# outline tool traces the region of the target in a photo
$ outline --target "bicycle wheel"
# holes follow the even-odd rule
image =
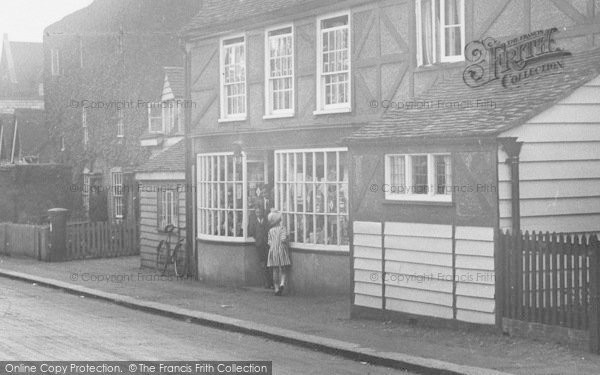
[[[185,258],[186,257],[185,246],[182,244],[178,244],[175,248],[173,252],[173,259],[175,275],[178,277],[183,277],[186,273],[187,270]]]
[[[165,242],[165,249],[166,247],[165,255],[165,259],[164,266],[162,271],[162,275],[165,275],[167,271],[169,264],[173,263],[173,255],[171,252],[171,250],[169,242]]]
[[[155,268],[157,271],[161,269],[161,266],[162,262],[166,262],[165,249],[166,251],[166,242],[163,240],[161,240],[158,245],[156,249],[156,264]]]

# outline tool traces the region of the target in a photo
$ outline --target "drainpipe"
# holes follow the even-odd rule
[[[194,209],[195,211],[193,188],[194,184],[192,170],[194,167],[194,159],[192,153],[192,143],[190,135],[191,131],[192,118],[191,77],[191,67],[192,61],[191,44],[183,40],[184,60],[184,133],[184,142],[185,158],[184,162],[185,172],[185,181],[186,233],[186,264],[194,264],[194,277],[198,280],[198,268],[194,237],[195,230],[194,225]]]
[[[509,155],[505,162],[510,166],[511,197],[512,228],[512,232],[514,236],[518,235],[520,231],[520,187],[519,164],[519,156],[523,142],[517,142],[515,137],[508,138],[500,138],[499,141],[503,149]]]

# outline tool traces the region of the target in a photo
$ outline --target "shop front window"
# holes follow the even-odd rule
[[[285,224],[288,228],[290,235],[290,242],[297,246],[347,249],[348,241],[348,183],[347,150],[343,148],[327,149],[281,150],[275,152],[275,164],[274,168],[275,184],[275,207],[282,212]]]
[[[256,196],[260,196],[261,192],[265,185],[264,161],[253,159],[244,153],[238,156],[231,153],[216,153],[214,154],[200,154],[197,159],[198,165],[198,231],[199,237],[209,239],[213,237],[235,241],[244,241],[248,239],[247,234],[248,213],[254,207]]]

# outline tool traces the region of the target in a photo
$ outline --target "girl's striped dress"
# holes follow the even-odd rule
[[[285,226],[280,225],[270,229],[268,236],[269,251],[267,265],[269,267],[287,266],[292,264],[289,255],[287,240],[287,230]]]

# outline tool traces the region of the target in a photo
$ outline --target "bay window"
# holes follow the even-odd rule
[[[275,178],[275,207],[282,212],[284,223],[288,229],[291,243],[295,246],[304,247],[321,247],[325,249],[333,249],[346,250],[349,241],[348,232],[348,184],[347,149],[343,148],[323,149],[281,150],[275,152],[274,174]]]
[[[221,116],[220,121],[237,120],[244,120],[246,117],[246,68],[245,37],[241,36],[221,41],[221,56],[220,60],[221,68]]]
[[[198,189],[197,193],[198,217],[198,234],[200,238],[215,238],[235,241],[244,241],[248,239],[247,227],[249,210],[253,208],[256,194],[260,194],[261,188],[264,192],[266,183],[264,162],[261,158],[243,153],[239,155],[232,153],[215,153],[211,154],[198,154],[197,159],[197,175]]]
[[[464,60],[465,34],[465,19],[464,0],[416,0],[417,50],[417,65],[422,66],[432,65],[437,62],[452,62]]]
[[[384,186],[385,198],[389,200],[406,200],[450,202],[452,198],[452,187],[451,156],[448,154],[395,154],[393,155],[386,155],[385,160],[385,186]]]
[[[323,112],[346,112],[351,110],[351,77],[350,70],[351,66],[350,45],[350,15],[347,13],[318,19],[317,32],[318,37],[317,46],[317,109],[316,114]]]
[[[294,114],[294,53],[293,30],[292,26],[266,31],[266,52],[265,60],[266,62],[265,70],[266,83],[265,81],[266,93],[265,100],[266,106],[265,117],[289,116]]]

